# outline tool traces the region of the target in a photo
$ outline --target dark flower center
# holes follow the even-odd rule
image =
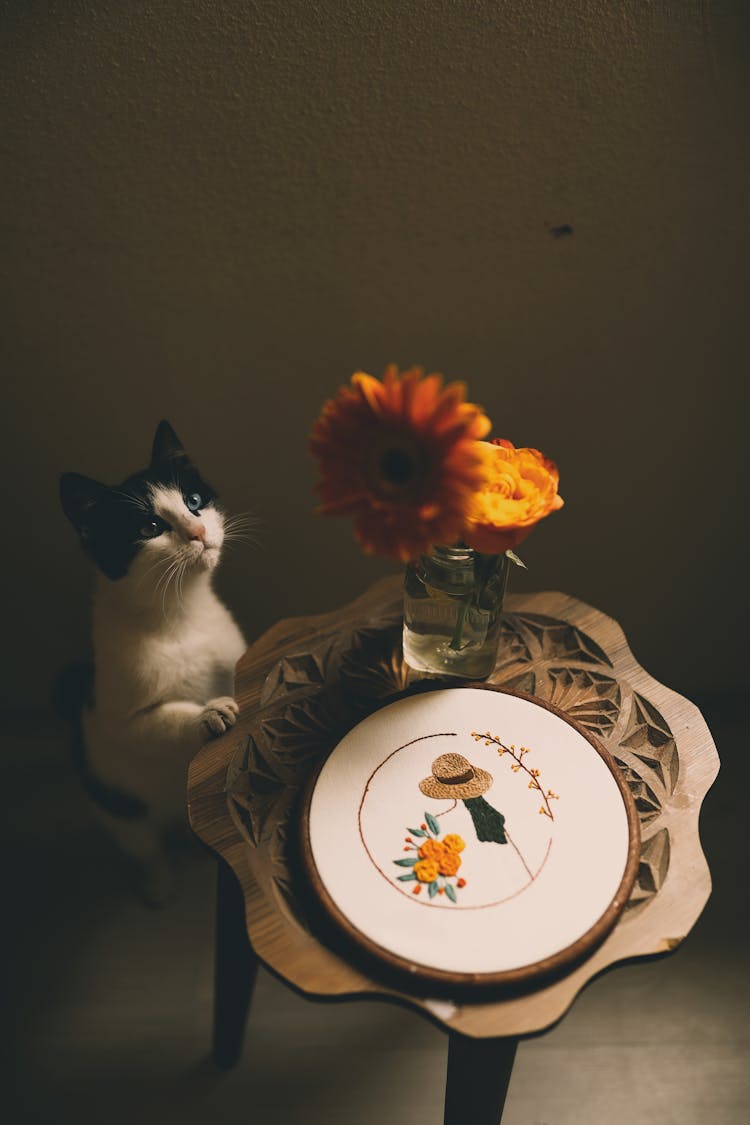
[[[417,467],[415,459],[406,451],[400,448],[389,448],[382,454],[379,463],[379,469],[384,479],[395,485],[404,485],[412,478]]]

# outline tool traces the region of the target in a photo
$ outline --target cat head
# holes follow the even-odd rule
[[[180,576],[213,570],[218,563],[224,538],[224,518],[217,505],[215,492],[201,477],[169,423],[161,420],[156,431],[149,468],[134,474],[117,486],[111,487],[76,473],[64,473],[60,480],[60,494],[63,510],[77,531],[83,548],[106,577],[115,581],[134,574],[151,575],[154,587],[160,580],[168,585],[168,575]]]

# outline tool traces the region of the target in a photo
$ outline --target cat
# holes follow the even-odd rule
[[[114,488],[73,472],[60,477],[60,501],[98,573],[93,606],[93,683],[80,712],[78,754],[84,784],[99,816],[121,849],[140,867],[142,893],[153,905],[164,901],[173,892],[173,879],[164,844],[167,827],[186,822],[186,774],[189,761],[206,741],[232,729],[239,711],[233,692],[234,666],[246,647],[241,631],[212,588],[212,576],[220,560],[225,539],[238,525],[225,519],[214,491],[196,470],[171,425],[163,419],[155,432],[150,465]]]

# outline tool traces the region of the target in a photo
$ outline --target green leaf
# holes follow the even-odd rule
[[[438,890],[438,881],[436,880],[429,885],[429,897],[432,898],[437,894]]]
[[[427,833],[421,829],[417,828],[408,828],[407,830],[411,835],[419,837],[426,837]]]
[[[440,835],[440,828],[437,821],[429,812],[425,812],[425,819],[428,827],[435,837]]]
[[[445,883],[445,892],[448,897],[453,903],[457,903],[457,898],[456,893],[454,888],[451,884]]]
[[[417,877],[412,871],[411,873],[403,875],[397,876],[397,880],[406,882],[407,881],[416,881]]]
[[[397,865],[405,867],[411,867],[415,865],[419,860],[415,857],[416,858],[400,858],[394,861],[393,862]]]
[[[516,565],[524,569],[528,569],[525,563],[511,550],[509,549],[505,551],[506,557]]]

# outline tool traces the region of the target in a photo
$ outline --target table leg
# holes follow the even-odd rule
[[[518,1040],[514,1038],[494,1039],[473,1039],[450,1032],[444,1120],[444,1125],[496,1125],[500,1122],[510,1079]]]
[[[247,1014],[257,973],[258,961],[247,936],[244,899],[241,887],[231,867],[223,860],[219,858],[217,875],[215,942],[215,971],[213,1057],[216,1064],[226,1069],[235,1065],[240,1056]]]

